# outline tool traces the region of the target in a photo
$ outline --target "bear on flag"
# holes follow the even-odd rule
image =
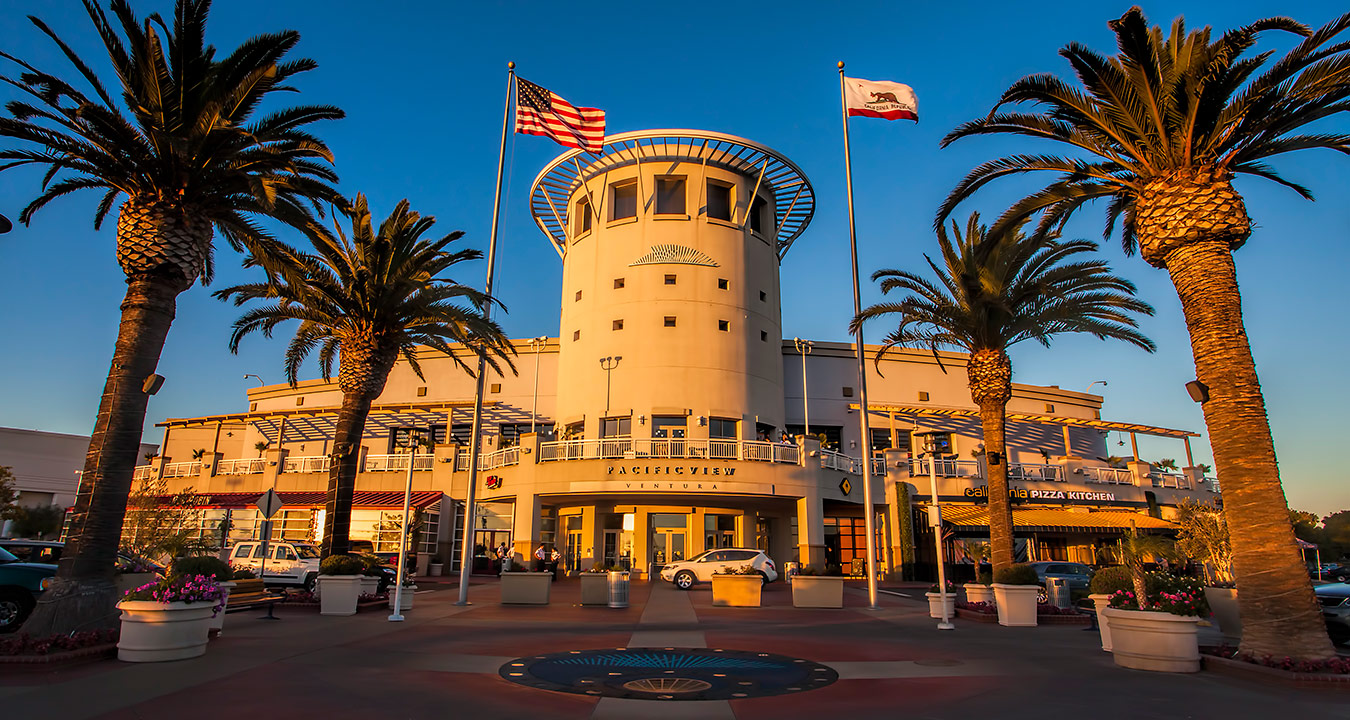
[[[845,103],[848,116],[878,117],[891,120],[906,119],[917,121],[917,99],[911,87],[898,83],[886,81],[873,81],[845,77]]]

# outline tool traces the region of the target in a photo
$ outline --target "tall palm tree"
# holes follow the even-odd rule
[[[1075,42],[1061,49],[1082,86],[1042,73],[1014,82],[988,116],[952,130],[942,143],[981,134],[1019,134],[1075,147],[1072,155],[1013,155],[982,164],[963,179],[940,208],[938,224],[962,201],[992,179],[1043,170],[1056,175],[1051,183],[1014,204],[998,222],[1005,224],[1044,210],[1042,227],[1060,227],[1083,204],[1099,198],[1108,200],[1106,237],[1121,220],[1124,250],[1168,271],[1180,298],[1190,336],[1198,379],[1208,390],[1202,407],[1224,493],[1245,630],[1241,648],[1252,653],[1314,658],[1331,657],[1332,650],[1288,521],[1267,415],[1244,324],[1232,252],[1248,240],[1253,226],[1232,180],[1239,173],[1272,180],[1311,200],[1309,190],[1278,175],[1264,160],[1297,150],[1322,147],[1350,155],[1350,134],[1302,132],[1305,125],[1350,109],[1350,45],[1335,38],[1350,26],[1350,13],[1314,31],[1283,16],[1263,19],[1212,39],[1209,27],[1189,33],[1179,17],[1167,36],[1136,7],[1109,25],[1117,36],[1119,54],[1107,58]],[[1274,29],[1304,38],[1275,61],[1273,51],[1249,54],[1260,34]],[[1027,102],[1043,107],[1039,112],[1002,112],[1003,105]]]
[[[148,401],[143,385],[154,372],[175,312],[176,297],[198,280],[211,280],[214,230],[232,246],[266,259],[272,239],[256,222],[266,216],[297,225],[312,221],[308,202],[335,196],[331,152],[305,127],[316,121],[342,118],[341,110],[324,106],[293,106],[255,120],[257,106],[272,93],[295,90],[287,83],[316,64],[309,59],[282,61],[300,39],[294,30],[252,37],[222,59],[204,40],[208,0],[178,0],[171,29],[156,13],[138,20],[125,0],[110,3],[115,25],[94,0],[84,2],[118,78],[111,93],[86,61],[40,19],[29,19],[56,44],[90,91],[84,90],[5,52],[0,55],[19,69],[0,78],[28,97],[7,103],[8,117],[0,117],[0,137],[14,143],[0,146],[0,171],[27,166],[45,167],[40,193],[19,213],[24,224],[51,201],[86,188],[102,191],[93,216],[96,230],[117,205],[116,256],[128,282],[116,343],[70,523],[70,540],[55,581],[24,628],[38,636],[116,623],[114,564]]]
[[[928,346],[942,365],[936,350],[945,347],[968,352],[967,375],[972,398],[979,407],[987,456],[991,559],[995,572],[1013,564],[1013,525],[1009,496],[1005,428],[1006,406],[1012,395],[1012,365],[1007,349],[1020,342],[1033,339],[1048,347],[1055,334],[1088,333],[1102,339],[1120,339],[1152,352],[1155,345],[1137,330],[1136,313],[1152,315],[1152,307],[1134,297],[1134,285],[1114,275],[1105,261],[1084,259],[1080,255],[1097,250],[1096,244],[1081,240],[1058,242],[1054,234],[1025,235],[1022,223],[1006,224],[995,233],[980,224],[977,212],[969,217],[964,235],[953,221],[952,240],[941,226],[937,230],[942,266],[925,256],[935,279],[904,270],[881,269],[873,274],[885,295],[898,290],[904,297],[868,307],[851,323],[854,330],[869,319],[890,317],[898,324],[877,351],[876,362],[892,347]]]
[[[246,311],[234,324],[229,348],[236,353],[242,338],[255,331],[270,337],[277,325],[294,319],[300,322],[284,356],[287,381],[294,386],[301,363],[316,347],[323,379],[330,379],[334,358],[338,360],[338,385],[344,395],[336,424],[321,555],[348,553],[351,506],[365,426],[372,402],[381,394],[391,369],[401,355],[421,378],[416,346],[423,345],[445,353],[468,374],[474,373],[461,357],[466,346],[500,374],[500,358],[515,372],[510,356],[516,352],[500,327],[486,316],[491,297],[439,274],[460,263],[482,257],[476,249],[448,252],[445,248],[463,235],[457,231],[433,241],[421,238],[436,222],[411,210],[406,199],[374,230],[366,198],[359,194],[350,209],[343,211],[351,223],[351,238],[335,223],[336,235],[316,225],[307,232],[315,253],[291,253],[276,259],[268,282],[232,286],[214,294],[239,306],[251,300],[275,301]]]

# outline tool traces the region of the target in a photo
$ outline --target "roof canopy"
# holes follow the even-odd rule
[[[317,441],[330,440],[335,436],[339,407],[302,410],[279,410],[209,416],[185,419],[171,418],[156,425],[160,427],[207,427],[218,424],[235,423],[251,424],[271,442],[292,441]],[[446,426],[456,410],[463,409],[460,418],[466,423],[470,421],[473,402],[452,402],[373,405],[367,419],[363,437],[370,438],[387,436],[392,429],[412,427],[425,428],[435,425]],[[529,409],[519,410],[493,402],[484,402],[485,416],[496,422],[529,422]]]
[[[1067,426],[1079,426],[1172,438],[1201,437],[1200,433],[1143,424],[1016,412],[1008,412],[1005,417],[1010,421]],[[923,406],[869,404],[869,411],[873,413],[921,416],[978,417],[981,412],[977,409]],[[860,406],[855,403],[849,407],[856,410]]]

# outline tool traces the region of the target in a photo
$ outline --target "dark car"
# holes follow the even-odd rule
[[[21,562],[57,565],[63,553],[65,543],[60,541],[50,541],[6,538],[0,540],[0,547],[15,555]],[[163,575],[164,568],[153,562],[124,553],[118,552],[118,565],[120,571],[142,571],[146,570]]]
[[[1322,610],[1329,634],[1333,642],[1339,645],[1350,643],[1350,584],[1344,583],[1334,583],[1315,587],[1315,593]]]
[[[32,611],[36,604],[37,597],[49,586],[58,569],[55,564],[32,563],[22,562],[13,554],[0,547],[0,633],[12,632],[20,626]]]
[[[1350,565],[1342,564],[1323,566],[1320,575],[1320,580],[1325,582],[1344,583],[1350,580]],[[1310,573],[1310,577],[1315,580],[1319,579],[1319,574],[1315,568]]]

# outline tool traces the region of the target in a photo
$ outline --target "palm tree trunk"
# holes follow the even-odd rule
[[[1244,627],[1240,650],[1260,655],[1303,658],[1335,657],[1306,570],[1296,545],[1279,474],[1267,414],[1242,317],[1241,299],[1233,259],[1226,241],[1202,241],[1178,247],[1167,255],[1166,265],[1179,296],[1190,335],[1198,380],[1208,388],[1208,399],[1202,407],[1223,492],[1223,507],[1230,533],[1240,612]]]
[[[53,585],[44,593],[22,630],[35,637],[117,626],[115,567],[127,503],[139,450],[149,396],[142,389],[145,378],[154,373],[175,313],[177,294],[186,288],[180,279],[142,273],[128,278],[112,366],[108,375],[79,486],[76,502],[71,511],[68,540]]]
[[[986,463],[991,557],[992,569],[995,573],[1014,564],[1014,529],[1010,503],[1008,477],[1008,463],[1006,451],[1005,404],[996,402],[987,402],[980,405],[983,440],[988,458],[997,457],[998,462],[990,461]]]
[[[362,440],[366,422],[374,396],[365,392],[344,392],[334,439],[334,459],[330,467],[330,475],[326,498],[324,531],[320,549],[321,557],[348,554],[350,550],[350,529],[352,504],[356,479],[360,469]]]

